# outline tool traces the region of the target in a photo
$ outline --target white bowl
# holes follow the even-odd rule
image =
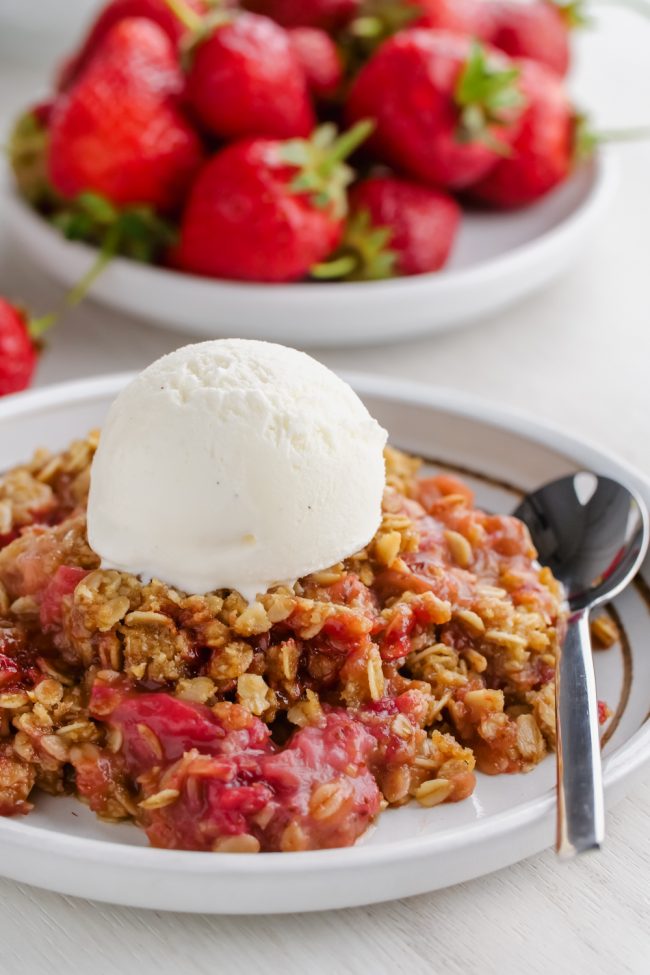
[[[104,825],[76,800],[38,796],[35,810],[26,818],[0,819],[0,873],[14,879],[68,894],[142,907],[204,913],[278,913],[336,908],[392,899],[444,887],[503,867],[551,845],[554,833],[555,763],[551,756],[527,775],[479,776],[475,794],[465,802],[425,809],[413,804],[381,814],[377,827],[354,848],[301,853],[248,856],[148,849],[143,833],[131,825]],[[475,488],[480,503],[492,510],[508,511],[515,507],[519,494],[551,478],[586,467],[632,483],[650,504],[650,483],[606,453],[522,417],[455,393],[372,377],[349,377],[373,414],[389,431],[393,442],[450,469],[460,470]],[[650,588],[640,580],[615,601],[615,609],[623,634],[622,646],[595,655],[599,696],[606,699],[615,713],[606,730],[604,774],[608,805],[620,798],[641,773],[650,758],[650,654],[646,651],[650,616]],[[57,449],[103,421],[108,405],[128,377],[119,376],[68,384],[0,401],[0,470],[25,458],[38,444]]]
[[[616,161],[608,151],[575,173],[569,181],[537,205],[512,213],[473,212],[465,214],[456,249],[448,267],[439,273],[380,282],[360,283],[302,283],[286,285],[241,284],[186,275],[117,258],[93,286],[90,294],[100,302],[164,327],[209,337],[232,336],[263,339],[305,347],[346,346],[395,341],[458,326],[490,314],[543,287],[566,268],[583,251],[605,209],[616,182]],[[4,204],[12,233],[36,264],[67,287],[79,281],[94,261],[97,252],[87,246],[67,241],[10,190]]]

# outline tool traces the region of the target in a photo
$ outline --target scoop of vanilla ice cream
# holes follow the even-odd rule
[[[232,339],[205,342],[183,348],[153,363],[121,392],[110,409],[92,468],[88,515],[88,537],[103,566],[162,581],[194,595],[224,588],[236,590],[249,601],[275,584],[293,584],[300,576],[326,568],[366,546],[380,525],[385,472],[383,450],[387,436],[346,382],[306,354],[272,343]]]

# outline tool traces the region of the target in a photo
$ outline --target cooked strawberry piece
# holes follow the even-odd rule
[[[502,556],[524,556],[528,558],[533,558],[535,553],[528,529],[524,523],[518,519],[511,516],[504,516],[497,515],[485,517],[484,526],[488,534],[487,543],[492,550]]]
[[[193,52],[187,79],[186,98],[199,122],[213,135],[230,140],[254,137],[284,138],[309,135],[316,123],[308,94],[307,79],[285,30],[267,18],[251,14],[241,14],[219,25],[198,42]]]
[[[374,746],[373,739],[358,722],[344,712],[328,713],[321,726],[299,730],[281,753],[276,751],[265,725],[235,705],[223,704],[214,709],[181,701],[166,694],[130,694],[120,685],[95,684],[91,699],[91,713],[121,732],[121,753],[130,776],[143,784],[148,798],[159,795],[172,798],[168,805],[144,804],[144,824],[153,845],[184,849],[213,849],[228,838],[246,836],[264,849],[282,849],[290,843],[296,848],[307,849],[351,844],[364,830],[379,808],[379,792],[366,764]]]
[[[60,566],[43,592],[41,599],[40,612],[40,620],[43,628],[46,632],[62,622],[62,605],[65,599],[72,594],[81,580],[88,574],[88,570],[72,566]]]
[[[91,747],[72,754],[71,761],[74,768],[76,790],[79,796],[89,807],[92,811],[99,815],[106,815],[115,791],[116,783],[122,779],[121,757]]]
[[[417,754],[422,740],[427,735],[421,729],[426,717],[426,704],[422,695],[416,691],[411,691],[394,698],[385,698],[364,707],[358,713],[358,718],[375,739],[375,747],[371,761],[371,765],[375,771],[402,764],[410,765]],[[409,726],[395,720],[400,715],[407,719],[411,728],[410,734],[406,730]]]
[[[426,511],[431,513],[441,499],[454,494],[464,498],[468,505],[472,506],[474,502],[474,493],[462,480],[450,475],[438,475],[428,478],[422,478],[418,480],[416,498]]]
[[[30,689],[41,679],[41,673],[36,663],[36,655],[29,644],[25,631],[17,626],[11,628],[2,626],[0,630],[0,692],[16,692]]]
[[[18,682],[22,674],[22,670],[14,659],[5,655],[4,653],[0,653],[0,689],[4,688],[8,685],[14,684]]]
[[[352,845],[365,830],[378,812],[381,797],[375,781],[368,768],[374,747],[373,738],[358,720],[344,712],[332,712],[326,715],[322,725],[304,728],[295,733],[288,746],[281,753],[263,759],[263,775],[275,794],[278,810],[264,832],[264,849],[317,849]]]
[[[174,210],[182,201],[201,161],[202,153],[199,139],[179,110],[179,100],[184,84],[173,45],[166,34],[149,19],[127,19],[113,27],[96,55],[75,85],[58,99],[52,114],[47,162],[51,185],[66,199],[88,191],[102,195],[117,206],[144,204],[165,211]]]
[[[24,530],[20,536],[0,551],[0,579],[12,597],[27,596],[40,597],[61,565],[72,563],[81,568],[96,568],[99,561],[97,557],[88,547],[84,535],[86,520],[82,517],[74,517],[52,527],[35,526]]]
[[[183,701],[164,693],[128,693],[119,685],[107,685],[96,682],[91,693],[90,710],[93,715],[120,729],[123,735],[123,752],[129,772],[135,776],[150,769],[152,764],[176,762],[185,752],[195,749],[206,755],[230,754],[248,750],[263,750],[269,747],[270,734],[265,724],[237,706],[232,705],[240,719],[242,727],[230,727],[205,706]]]

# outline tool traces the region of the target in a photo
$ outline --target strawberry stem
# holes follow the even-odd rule
[[[54,313],[35,319],[30,319],[27,324],[27,330],[30,337],[36,342],[58,321],[59,314]]]
[[[596,148],[601,145],[650,140],[650,126],[633,127],[626,129],[612,129],[599,131],[592,129],[588,117],[579,113],[574,117],[574,132],[573,137],[574,159],[578,161],[588,160],[593,154]]]
[[[599,144],[626,142],[632,142],[650,140],[650,126],[641,126],[627,129],[613,130],[606,130],[596,131],[593,136],[594,140]]]
[[[338,138],[332,147],[328,156],[328,161],[332,167],[348,158],[368,137],[375,128],[375,124],[371,119],[366,119],[359,122]]]
[[[57,311],[29,321],[27,327],[30,337],[36,341],[40,340],[45,333],[57,323],[67,309],[74,307],[80,303],[85,297],[95,281],[103,272],[116,254],[120,243],[120,226],[116,223],[108,231],[98,255],[87,272],[83,276],[66,294],[61,305]]]
[[[201,29],[203,21],[202,17],[186,4],[185,0],[164,0],[165,4],[183,25],[191,32],[196,32]]]

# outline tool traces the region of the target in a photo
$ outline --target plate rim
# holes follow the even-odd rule
[[[0,842],[8,841],[19,847],[97,864],[110,860],[112,866],[217,876],[283,876],[315,870],[326,872],[365,866],[377,867],[467,849],[513,831],[538,826],[556,804],[553,787],[541,795],[495,815],[433,833],[409,837],[374,847],[362,845],[338,849],[301,852],[296,858],[277,852],[249,858],[232,853],[215,858],[212,854],[193,851],[172,851],[68,834],[0,817]],[[340,375],[362,395],[376,395],[395,402],[406,402],[448,411],[468,419],[475,419],[571,456],[586,457],[613,466],[650,501],[650,478],[612,452],[519,410],[514,410],[456,389],[373,374],[343,371]],[[0,422],[21,414],[38,414],[46,406],[105,398],[116,393],[136,372],[124,372],[66,382],[10,396],[0,401]],[[646,722],[604,761],[605,788],[608,794],[650,762],[650,722]]]
[[[485,281],[494,282],[495,278],[515,273],[580,229],[581,225],[597,218],[612,198],[619,176],[619,163],[615,147],[607,147],[598,152],[587,165],[593,172],[592,184],[584,200],[559,220],[557,224],[532,239],[497,256],[469,267],[388,279],[384,281],[346,282],[297,282],[286,284],[237,281],[196,275],[138,262],[122,257],[115,257],[103,277],[108,278],[113,271],[138,281],[142,287],[175,277],[181,287],[199,288],[205,296],[211,292],[217,297],[222,293],[241,300],[300,303],[311,296],[320,304],[324,301],[334,304],[341,300],[361,302],[375,296],[379,299],[387,295],[428,294],[435,288],[441,297],[468,287],[481,287]],[[16,221],[74,255],[87,258],[90,264],[95,258],[98,250],[85,243],[67,240],[21,197],[11,176],[5,187],[4,199],[8,222]],[[525,209],[511,212],[525,213]]]

